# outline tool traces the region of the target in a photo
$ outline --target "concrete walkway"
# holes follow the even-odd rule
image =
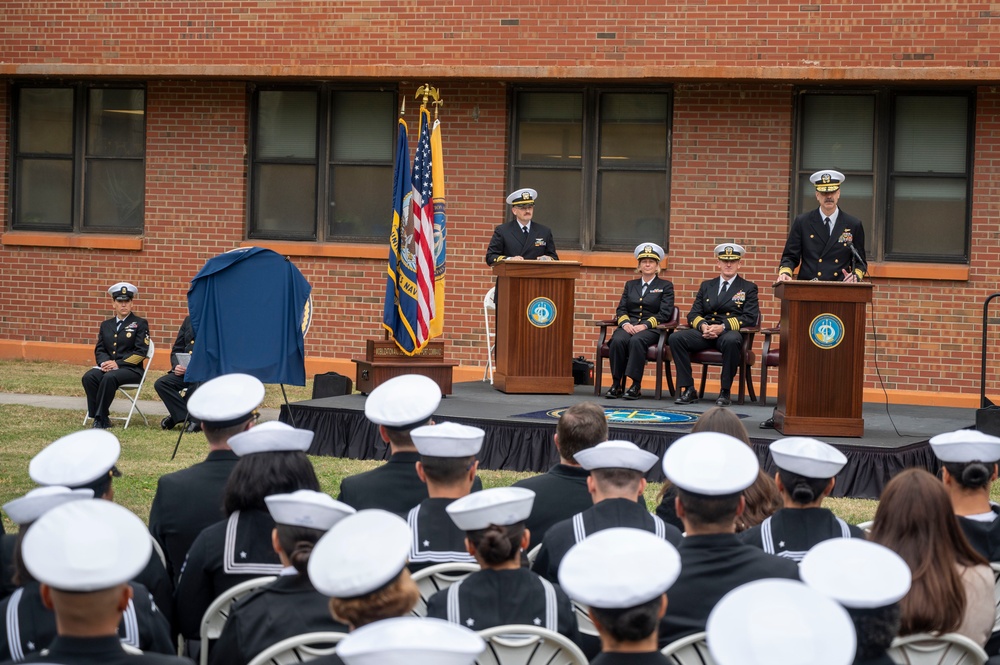
[[[45,395],[36,395],[9,393],[0,393],[0,405],[7,404],[13,404],[64,410],[79,411],[81,415],[81,422],[87,407],[85,397],[72,397]],[[152,400],[138,400],[138,407],[150,420],[152,426],[154,417],[157,425],[160,419],[168,414],[167,410],[163,402]],[[123,398],[119,397],[112,404],[110,411],[117,414],[127,414],[131,404]],[[266,408],[261,410],[261,421],[277,420],[279,416],[279,409]],[[133,418],[138,418],[141,422],[141,416],[134,414]]]

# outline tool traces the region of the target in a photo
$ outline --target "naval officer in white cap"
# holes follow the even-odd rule
[[[119,282],[107,290],[114,304],[115,316],[101,323],[95,348],[96,365],[83,375],[82,382],[87,398],[88,415],[93,418],[93,428],[110,428],[109,410],[119,385],[139,382],[142,376],[143,367],[150,344],[148,321],[132,313],[132,303],[137,294],[137,287],[127,282]]]
[[[682,437],[671,444],[663,458],[663,469],[666,476],[677,488],[676,509],[685,527],[685,537],[678,546],[682,564],[681,574],[671,589],[671,603],[661,624],[659,639],[661,648],[677,639],[704,630],[710,612],[720,598],[733,589],[747,582],[767,578],[798,579],[798,567],[795,562],[768,554],[741,542],[735,534],[735,520],[744,510],[745,502],[742,492],[756,480],[759,468],[757,457],[750,447],[732,436],[715,432],[697,432]]]
[[[443,398],[437,382],[425,376],[409,374],[391,378],[372,390],[365,401],[365,417],[377,426],[382,441],[389,445],[390,455],[386,463],[369,471],[343,478],[337,499],[359,510],[377,508],[404,516],[415,506],[428,497],[427,485],[418,477],[415,466],[420,457],[410,435],[412,429],[433,423],[433,415]],[[476,476],[472,492],[482,488],[481,480]]]
[[[743,542],[762,549],[766,552],[798,562],[814,545],[831,538],[865,538],[863,532],[857,527],[849,524],[822,506],[823,500],[833,491],[836,476],[846,464],[847,458],[835,448],[816,439],[804,437],[788,437],[771,442],[770,451],[776,467],[775,481],[784,503],[784,507],[765,519],[762,523],[741,533],[740,538]]]
[[[496,227],[486,252],[486,263],[491,266],[501,261],[540,260],[559,260],[551,231],[548,227],[533,221],[533,214],[537,193],[535,189],[523,188],[510,193],[505,200],[511,209],[514,219]]]
[[[645,474],[660,460],[657,456],[627,441],[608,441],[577,453],[576,458],[583,468],[591,471],[586,483],[595,503],[592,507],[552,526],[543,537],[541,549],[533,565],[533,570],[550,581],[557,582],[560,562],[572,546],[580,542],[589,535],[614,527],[640,528],[676,545],[681,539],[681,533],[675,526],[667,524],[658,516],[650,514],[641,498],[646,486]]]

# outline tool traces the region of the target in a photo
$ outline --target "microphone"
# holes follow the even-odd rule
[[[855,247],[852,241],[848,241],[846,244],[851,251],[853,255],[856,260],[860,265],[865,272],[867,272],[867,264],[861,256]]]

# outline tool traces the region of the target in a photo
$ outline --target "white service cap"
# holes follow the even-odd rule
[[[587,470],[610,468],[620,468],[629,469],[645,473],[655,465],[660,458],[653,453],[643,450],[631,442],[619,440],[613,440],[601,443],[593,447],[582,450],[574,454],[574,459],[583,468]]]
[[[137,287],[128,282],[119,282],[108,288],[108,293],[114,300],[130,300],[137,296]]]
[[[775,465],[779,468],[807,478],[820,479],[832,478],[838,474],[847,462],[846,456],[834,447],[816,439],[805,437],[787,437],[773,441],[769,447]]]
[[[238,424],[247,420],[255,409],[262,403],[266,389],[260,380],[247,374],[234,373],[220,376],[203,383],[190,397],[187,405],[189,414],[198,421],[211,427],[222,428]]]
[[[421,426],[410,431],[410,436],[420,455],[436,457],[467,457],[476,455],[481,449],[485,433],[483,429],[451,422],[447,422],[438,424]]]
[[[396,578],[405,567],[413,536],[405,520],[392,513],[377,509],[366,509],[343,518],[321,537],[312,550],[308,564],[308,575],[316,589],[327,596],[345,599],[369,594],[383,587]]]
[[[509,205],[524,205],[533,204],[537,198],[537,191],[531,188],[522,188],[510,193],[506,198],[506,203]]]
[[[506,526],[524,522],[530,515],[535,497],[535,492],[526,488],[512,487],[499,487],[482,490],[457,499],[446,506],[445,510],[459,529],[465,531],[485,529],[492,525]]]
[[[810,177],[810,181],[815,187],[817,191],[824,192],[835,191],[839,189],[841,184],[846,180],[846,176],[841,172],[834,170],[823,170],[813,173]]]
[[[680,555],[670,543],[652,533],[640,529],[615,527],[594,533],[570,548],[560,563],[558,574],[559,584],[571,599],[592,607],[611,609],[634,607],[658,597],[675,582],[681,571]]]
[[[736,243],[721,243],[715,247],[714,252],[718,260],[725,261],[733,261],[740,260],[747,251],[740,245]]]
[[[53,508],[39,518],[26,533],[22,542],[22,554],[25,565],[35,579],[56,589],[64,591],[89,592],[107,589],[131,580],[146,567],[152,552],[151,537],[142,520],[122,506],[101,499],[88,501],[76,501]]]
[[[309,430],[297,429],[279,421],[267,421],[230,437],[228,444],[233,451],[240,457],[258,453],[299,451],[304,452],[308,450],[314,436],[313,432]]]
[[[485,649],[485,641],[466,627],[440,619],[423,617],[401,617],[374,622],[352,632],[337,645],[337,653],[347,665],[472,665]]]
[[[376,387],[368,396],[365,403],[365,415],[367,419],[376,424],[399,429],[407,429],[426,423],[440,404],[442,397],[439,385],[427,376],[409,374],[392,378]]]
[[[640,243],[634,250],[635,259],[640,261],[643,259],[649,258],[658,262],[662,260],[665,254],[663,249],[659,244],[647,242],[648,243]]]
[[[668,479],[682,490],[698,494],[713,496],[739,493],[754,483],[759,472],[759,462],[756,455],[748,445],[732,436],[716,432],[703,431],[689,434],[679,438],[668,447],[663,459],[663,470]]]
[[[3,509],[11,520],[18,525],[24,525],[35,521],[48,511],[57,506],[74,501],[92,499],[94,495],[94,490],[88,488],[80,489],[72,489],[62,486],[43,486],[31,490],[22,496],[3,505]]]
[[[940,461],[948,463],[967,463],[975,461],[990,463],[1000,461],[1000,437],[993,436],[976,430],[966,429],[939,434],[928,440],[934,453]]]
[[[302,527],[324,531],[327,531],[343,518],[356,512],[354,508],[333,498],[326,494],[311,490],[301,489],[294,492],[267,496],[264,500],[270,514],[276,524]]]
[[[854,624],[845,609],[828,597],[798,581],[779,579],[763,579],[738,587],[724,596],[710,613],[706,629],[709,649],[717,665],[849,665],[854,661],[856,642]]]
[[[900,601],[910,589],[912,575],[908,564],[895,552],[879,544],[858,538],[835,538],[821,542],[810,549],[800,563],[799,574],[803,582],[848,608],[865,609],[884,607]]]
[[[112,473],[121,452],[121,447],[117,437],[103,429],[88,429],[72,433],[54,441],[38,453],[29,464],[29,475],[33,481],[41,485],[55,485],[73,488],[89,484]]]

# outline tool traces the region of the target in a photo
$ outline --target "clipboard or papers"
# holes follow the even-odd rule
[[[191,353],[178,353],[174,355],[176,355],[178,363],[180,366],[186,369],[190,363],[191,357]]]

